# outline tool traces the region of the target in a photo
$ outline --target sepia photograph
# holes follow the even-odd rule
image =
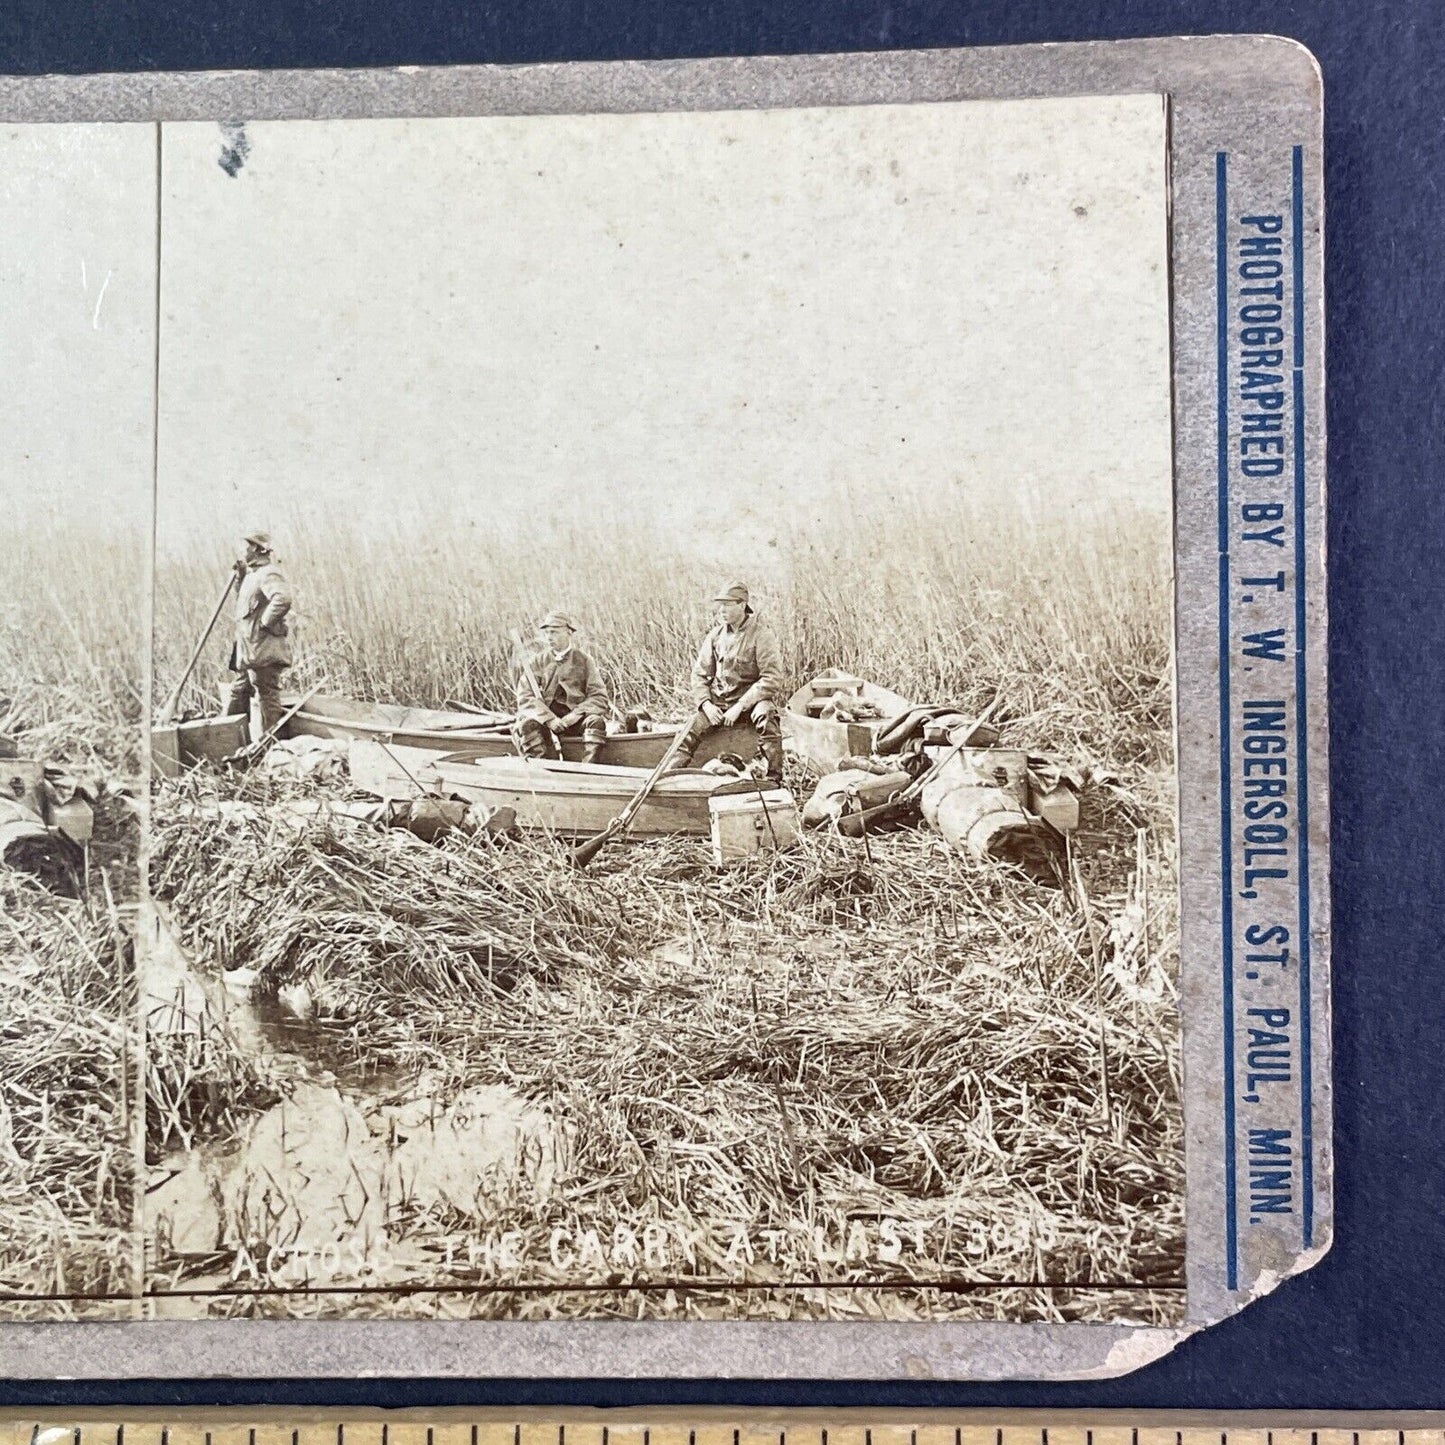
[[[139,1011],[145,1025],[145,1309],[156,1316],[1183,1321],[1185,1219],[1180,1065],[1166,130],[1163,99],[1146,96],[614,115],[166,124],[160,128],[149,901],[139,939]]]
[[[0,499],[8,524],[0,561],[0,1088],[0,1320],[128,1317],[137,1287],[133,1135],[139,1123],[133,948],[139,898],[152,447],[155,290],[155,130],[141,125],[0,126],[0,190],[8,215],[24,218],[0,233],[0,363],[7,381],[0,416]]]

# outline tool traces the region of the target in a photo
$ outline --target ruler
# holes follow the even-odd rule
[[[0,1415],[0,1445],[1445,1445],[1445,1414],[1417,1412],[1392,1414],[1221,1414],[1169,1412],[882,1412],[839,1410],[773,1411],[717,1408],[637,1410],[515,1410],[330,1411],[189,1409]]]

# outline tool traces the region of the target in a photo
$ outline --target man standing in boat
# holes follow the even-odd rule
[[[235,617],[235,633],[229,669],[238,675],[229,690],[225,715],[249,716],[253,696],[259,701],[259,731],[252,730],[253,741],[260,741],[283,716],[281,677],[294,661],[286,618],[293,605],[293,592],[274,558],[271,536],[263,531],[253,531],[244,537],[244,558],[235,563],[239,586]]]
[[[525,755],[538,758],[560,756],[560,738],[582,737],[584,763],[595,763],[605,740],[609,703],[597,668],[588,655],[574,645],[575,624],[568,614],[554,610],[542,619],[539,630],[546,645],[539,653],[519,657],[516,674],[520,744]]]
[[[769,780],[781,783],[783,768],[781,720],[777,699],[782,687],[782,654],[776,639],[751,606],[748,587],[738,582],[722,589],[714,600],[718,610],[718,624],[704,637],[692,670],[693,695],[698,709],[677,756],[676,766],[686,767],[700,743],[719,728],[731,728],[746,720],[757,730]]]

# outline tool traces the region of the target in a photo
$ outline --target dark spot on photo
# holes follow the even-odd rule
[[[221,123],[222,147],[218,164],[232,179],[236,178],[243,167],[251,149],[244,122]]]

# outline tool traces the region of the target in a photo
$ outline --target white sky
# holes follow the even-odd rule
[[[1065,508],[1105,496],[1168,512],[1170,463],[1163,102],[1143,97],[766,112],[252,124],[247,161],[234,179],[220,167],[222,131],[209,123],[165,127],[160,534],[166,548],[256,525],[458,521],[502,529],[558,508],[663,523],[686,545],[726,496],[735,537],[768,536],[781,505],[799,520],[828,509],[841,484],[883,493],[963,487],[986,509],[1035,497]]]
[[[0,128],[0,405],[0,504],[36,527],[60,518],[62,526],[140,532],[149,526],[153,397],[156,131],[149,125],[37,125]]]

